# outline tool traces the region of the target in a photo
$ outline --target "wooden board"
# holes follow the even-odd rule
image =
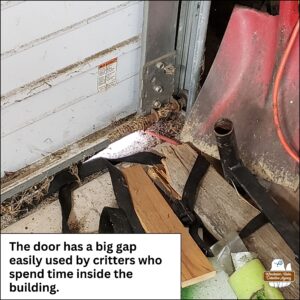
[[[182,288],[210,278],[214,276],[215,272],[211,264],[194,241],[188,232],[187,228],[185,228],[164,199],[145,172],[141,166],[133,166],[122,170],[126,178],[136,212],[142,225],[146,232],[151,233],[181,233],[182,243]]]
[[[181,197],[169,184],[166,178],[166,173],[165,175],[164,169],[159,168],[156,166],[152,166],[147,169],[147,173],[148,175],[155,184],[157,186],[165,193],[169,195],[175,199],[179,200],[182,198]]]
[[[213,167],[209,168],[200,185],[195,206],[195,210],[202,220],[208,230],[218,239],[222,238],[231,231],[239,231],[254,217],[260,212],[241,196],[237,192]],[[296,275],[295,282],[281,290],[286,299],[299,299],[299,266],[295,261],[294,254],[279,234],[271,224],[266,224],[243,241],[250,251],[256,252],[267,269],[271,268],[272,260],[276,258],[282,258],[286,264],[291,263]],[[168,177],[169,184],[181,195],[183,188],[197,156],[196,151],[186,144],[176,146],[165,145],[157,150],[166,157],[163,161]],[[175,172],[176,169],[181,171]]]
[[[175,191],[180,195],[182,195],[183,190],[190,171],[193,165],[196,158],[195,154],[188,151],[186,154],[191,157],[187,157],[187,163],[182,163],[184,162],[183,158],[181,159],[177,156],[179,152],[179,149],[185,148],[184,145],[178,145],[176,154],[172,147],[162,147],[161,152],[167,159],[162,160],[167,176],[167,178],[170,183]],[[183,177],[186,181],[181,181]]]

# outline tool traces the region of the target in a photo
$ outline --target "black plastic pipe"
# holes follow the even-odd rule
[[[240,159],[233,124],[231,120],[223,118],[215,122],[214,130],[224,175],[227,180],[232,182],[237,188],[243,190],[256,204],[259,209],[278,232],[295,254],[296,260],[299,263],[299,232],[288,220],[278,205],[274,200],[267,192],[264,187],[260,185],[255,176],[245,167]],[[253,233],[258,227],[252,222],[251,226],[246,229],[249,229],[252,225],[252,230],[254,229]],[[264,219],[264,222],[260,222],[261,226],[266,223]]]
[[[230,171],[230,169],[236,166],[242,165],[241,158],[240,160],[237,144],[236,138],[232,121],[225,118],[221,118],[215,123],[214,130],[218,148],[223,171],[225,179],[231,183],[233,182],[238,188],[240,186],[233,177]]]

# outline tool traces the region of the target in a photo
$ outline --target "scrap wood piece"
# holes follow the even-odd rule
[[[125,176],[136,212],[142,225],[146,232],[151,233],[181,233],[182,243],[182,272],[181,276],[182,280],[182,287],[185,287],[213,277],[215,273],[213,266],[199,248],[188,232],[187,228],[185,228],[154,185],[141,166],[137,165],[122,170]]]
[[[168,146],[159,148],[161,152],[165,157],[165,159],[162,159],[162,163],[165,167],[166,172],[167,176],[167,179],[175,191],[180,195],[182,195],[185,184],[189,174],[190,170],[192,168],[193,164],[196,159],[197,155],[196,153],[190,157],[185,160],[181,158],[181,153],[175,151],[174,149],[182,149],[185,145],[179,145],[177,146]],[[187,153],[188,156],[194,153],[188,152]],[[185,177],[185,181],[180,180]],[[191,168],[190,167],[189,163],[191,162]]]
[[[200,185],[195,206],[195,210],[202,220],[208,230],[218,239],[222,238],[231,231],[239,231],[254,217],[260,212],[241,196],[237,192],[213,167],[210,166]],[[256,252],[267,269],[271,268],[272,259],[279,258],[284,260],[286,264],[291,263],[296,275],[296,281],[281,291],[287,299],[299,299],[299,265],[295,262],[294,255],[292,251],[272,225],[268,223],[244,240],[247,247],[250,251]],[[176,190],[181,189],[181,185],[185,183],[198,154],[188,144],[182,144],[179,146],[172,146],[166,145],[158,150],[166,156],[163,162],[166,169],[182,168],[185,172],[180,172],[166,171],[169,176],[169,184]]]
[[[156,167],[157,166],[152,166],[147,169],[147,173],[148,175],[157,186],[164,192],[169,195],[174,199],[180,200],[181,198],[179,194],[171,187],[166,178],[166,174],[161,169]]]

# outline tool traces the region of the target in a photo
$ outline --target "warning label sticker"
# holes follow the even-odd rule
[[[112,87],[116,85],[117,61],[117,57],[113,59],[108,61],[98,66],[98,84],[97,84],[99,92],[103,92]]]

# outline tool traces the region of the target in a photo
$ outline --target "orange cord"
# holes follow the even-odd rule
[[[282,145],[287,153],[298,163],[299,163],[299,156],[290,146],[286,140],[285,136],[283,134],[280,124],[278,105],[278,98],[279,86],[283,73],[286,63],[292,48],[295,42],[297,35],[299,31],[299,20],[298,20],[294,28],[290,38],[287,46],[283,54],[277,73],[275,79],[273,90],[273,114],[274,122],[279,140]]]

